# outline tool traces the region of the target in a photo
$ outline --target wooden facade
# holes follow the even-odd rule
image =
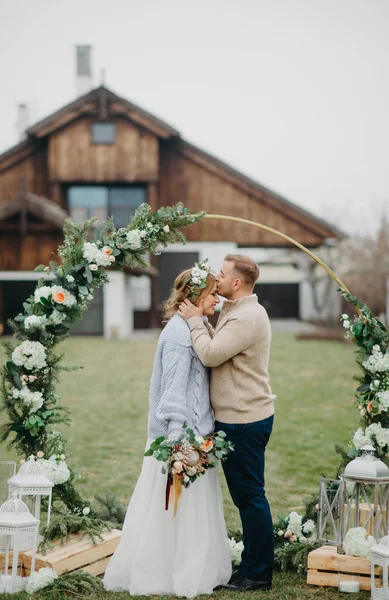
[[[318,246],[327,238],[342,235],[336,229],[183,140],[178,131],[148,113],[101,87],[80,98],[27,130],[27,140],[0,156],[0,207],[8,205],[29,193],[46,198],[68,211],[67,191],[70,184],[143,184],[147,190],[146,199],[154,208],[182,201],[193,210],[204,210],[210,213],[233,215],[257,221],[286,233],[307,246]],[[47,262],[60,237],[57,227],[52,228],[46,240],[40,237],[39,251],[32,252],[38,224],[28,218],[28,226],[21,240],[15,215],[12,222],[0,219],[0,270],[30,268],[34,262]],[[219,221],[204,221],[187,231],[188,241],[234,241],[241,246],[278,246],[286,243],[271,234],[243,225]],[[93,123],[108,122],[116,124],[116,138],[113,144],[96,144],[91,141],[91,127]]]
[[[26,139],[0,156],[0,327],[12,314],[22,295],[31,291],[33,283],[17,276],[18,271],[32,271],[38,263],[49,264],[62,240],[62,225],[67,215],[82,222],[91,216],[106,218],[112,214],[118,227],[127,224],[132,215],[125,211],[146,200],[154,209],[181,201],[192,210],[240,217],[260,222],[292,237],[308,247],[320,246],[326,238],[340,238],[341,232],[217,159],[182,139],[179,132],[168,124],[103,87],[99,87],[27,129]],[[287,246],[287,242],[274,235],[246,225],[223,221],[204,220],[185,231],[188,241],[198,243],[228,242],[236,247],[274,247]],[[143,312],[135,316],[139,323],[152,322],[154,310],[162,300],[161,290],[154,283],[152,287],[152,308],[148,316]],[[108,132],[112,135],[108,140],[95,135],[96,130]],[[75,206],[76,198],[88,195],[81,207]],[[160,279],[168,281],[172,275],[164,272]],[[102,207],[98,206],[98,195],[105,198]],[[176,264],[177,268],[187,268],[187,264]],[[154,260],[152,265],[160,267],[160,262]],[[103,212],[90,214],[91,209]],[[188,260],[188,256],[174,259]],[[124,206],[131,195],[132,201]],[[172,263],[172,254],[167,262]]]

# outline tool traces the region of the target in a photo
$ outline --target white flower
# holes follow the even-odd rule
[[[140,236],[143,240],[148,234],[149,233],[145,230],[141,230],[140,232]]]
[[[76,305],[77,301],[74,295],[67,290],[61,286],[52,286],[51,291],[52,289],[52,301],[58,304],[69,307]]]
[[[301,530],[302,516],[297,513],[297,512],[294,511],[289,514],[288,519],[288,530],[292,532],[292,534],[296,534],[297,536],[301,535]]]
[[[90,507],[85,507],[82,511],[83,515],[86,516],[90,514]]]
[[[244,546],[243,547],[243,542],[238,542],[238,544],[234,538],[230,538],[229,541],[231,559],[232,565],[236,566],[240,565],[241,560],[241,556]]]
[[[351,328],[351,324],[350,321],[346,320],[344,321],[343,322],[343,327],[347,329],[350,329]]]
[[[361,448],[368,443],[370,443],[370,438],[366,436],[362,428],[359,428],[354,434],[352,442],[356,449],[360,449]]]
[[[341,317],[343,320],[348,320],[349,318],[350,317],[346,314],[342,314]]]
[[[27,585],[25,589],[28,594],[32,594],[46,587],[52,583],[58,576],[55,570],[48,567],[45,567],[33,572],[32,572],[28,579]]]
[[[134,229],[134,230],[127,232],[127,233],[126,237],[129,244],[131,250],[139,250],[141,247],[141,233],[138,229]]]
[[[165,233],[169,233],[170,232],[170,228],[169,225],[165,225],[163,228],[163,230]]]
[[[377,543],[372,535],[367,535],[365,528],[361,527],[355,527],[348,530],[343,545],[344,550],[347,555],[358,556],[364,558],[371,558],[371,547]]]
[[[314,521],[310,519],[309,519],[303,524],[302,528],[302,532],[309,535],[310,534],[314,531],[316,526],[315,525]]]
[[[106,267],[111,265],[110,256],[105,249],[106,247],[100,250],[96,244],[97,243],[85,242],[83,246],[83,257],[89,262],[87,263],[92,263],[98,266]],[[90,270],[96,270],[95,268]]]
[[[90,301],[93,300],[93,296],[92,294],[88,294],[86,297],[86,299]]]
[[[197,278],[201,276],[201,272],[202,272],[200,268],[199,267],[195,267],[191,270],[191,274],[192,278],[195,277]]]
[[[22,401],[24,405],[28,407],[32,413],[37,411],[42,406],[44,401],[42,392],[37,391],[33,392],[25,385],[20,391],[14,388],[13,393],[13,398],[18,399]]]
[[[384,354],[381,350],[379,345],[374,345],[372,350],[372,354],[363,362],[363,367],[371,373],[376,374],[374,373],[389,371],[389,350]]]
[[[66,278],[66,279],[69,283],[73,283],[75,280],[73,276],[72,275],[68,275]]]
[[[360,410],[360,414],[363,418],[366,414],[366,410],[367,409],[363,408],[361,409]]]
[[[45,325],[47,321],[47,319],[45,315],[43,316],[31,315],[27,317],[26,318],[24,322],[24,326],[26,330],[31,329],[37,329],[44,328]]]
[[[64,483],[68,480],[70,476],[70,472],[65,461],[63,460],[57,460],[57,455],[53,455],[48,459],[40,459],[37,461],[42,467],[46,476],[56,485]]]
[[[195,438],[196,442],[201,445],[202,444],[203,444],[205,440],[204,441],[204,437],[200,435],[196,435]]]
[[[51,287],[49,286],[43,286],[41,287],[36,289],[34,293],[34,299],[36,303],[40,303],[42,298],[48,299],[51,293]]]
[[[28,370],[41,369],[46,366],[46,351],[44,346],[40,342],[34,341],[25,341],[16,347],[12,354],[12,361],[18,366],[22,366]]]
[[[98,268],[97,264],[92,263],[92,264],[89,265],[89,269],[92,271],[97,271],[98,269]]]
[[[387,411],[389,408],[389,390],[385,391],[376,393],[376,396],[380,403],[382,411]]]
[[[284,531],[282,530],[278,530],[277,534],[278,534],[279,537],[282,537],[284,535]]]
[[[110,257],[109,255],[109,259],[111,263],[114,263],[116,260],[115,256],[111,255]]]
[[[65,314],[61,312],[56,309],[54,309],[48,320],[50,322],[54,324],[61,324],[66,318],[66,314]]]
[[[184,482],[186,483],[190,481],[189,477],[186,475],[184,477]]]
[[[201,283],[201,279],[198,277],[192,277],[191,280],[193,284],[198,285]]]
[[[147,223],[147,228],[152,229],[153,228],[153,224],[150,222]]]

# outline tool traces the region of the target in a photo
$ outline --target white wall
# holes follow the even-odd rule
[[[133,333],[133,312],[131,282],[132,278],[120,271],[109,272],[109,282],[105,284],[103,289],[104,299],[103,307],[104,311],[104,337],[110,339],[126,339]]]

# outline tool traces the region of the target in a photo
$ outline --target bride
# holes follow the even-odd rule
[[[126,514],[121,540],[105,572],[104,585],[107,590],[128,591],[133,595],[160,595],[171,594],[191,598],[201,594],[210,594],[216,586],[227,583],[231,576],[231,564],[229,546],[222,505],[222,498],[216,469],[210,469],[187,488],[183,489],[175,518],[172,507],[165,511],[166,475],[161,474],[161,463],[151,457],[146,457]],[[216,291],[216,281],[206,261],[178,275],[171,294],[164,307],[164,317],[167,324],[159,338],[150,386],[147,449],[152,440],[160,436],[176,439],[184,423],[197,434],[204,436],[213,433],[214,421],[210,405],[208,370],[203,366],[193,348],[188,324],[176,313],[180,303],[187,298],[197,305],[201,303],[205,315],[212,315],[219,300]]]

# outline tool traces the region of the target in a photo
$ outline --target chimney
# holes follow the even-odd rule
[[[90,91],[93,87],[93,80],[91,66],[91,59],[92,45],[76,45],[76,93],[77,97],[84,95]]]
[[[28,129],[29,123],[29,106],[25,103],[19,103],[17,111],[17,123],[16,123],[18,138],[19,141],[23,141],[27,137],[26,132],[27,127]]]

